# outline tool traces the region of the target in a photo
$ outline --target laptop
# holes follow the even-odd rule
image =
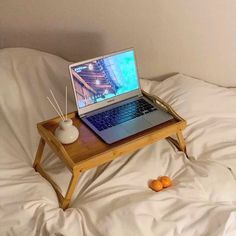
[[[130,49],[124,50],[107,55],[76,63],[70,65],[69,69],[79,116],[83,122],[108,144],[111,144],[118,141],[173,119],[171,115],[154,105],[150,100],[143,96],[140,86],[138,75],[134,49]]]

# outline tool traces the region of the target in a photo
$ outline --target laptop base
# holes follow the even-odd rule
[[[100,109],[87,115],[87,116],[81,118],[86,125],[91,129],[108,144],[111,144],[141,132],[171,120],[175,118],[172,115],[161,109],[154,104],[148,99],[146,97],[142,96],[141,98],[139,97],[132,98],[122,102],[114,105],[114,103],[111,107],[107,107],[104,109]],[[120,124],[107,128],[104,130],[99,130],[89,121],[89,117],[100,113],[120,106],[123,104],[127,104],[138,99],[143,99],[153,106],[157,108],[158,109],[151,112],[135,118]]]

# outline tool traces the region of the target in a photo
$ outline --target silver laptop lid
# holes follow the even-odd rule
[[[70,65],[69,68],[71,79],[79,115],[82,115],[86,113],[106,106],[141,94],[135,57],[134,49],[129,49],[84,61]]]

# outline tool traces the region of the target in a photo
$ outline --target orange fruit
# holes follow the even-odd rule
[[[150,188],[154,191],[158,191],[157,192],[162,190],[163,188],[162,182],[158,180],[152,180],[150,184]]]
[[[161,176],[163,177],[159,177],[161,178],[159,179],[162,184],[164,188],[168,187],[172,185],[172,183],[171,179],[167,176]]]

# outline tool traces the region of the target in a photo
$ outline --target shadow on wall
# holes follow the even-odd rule
[[[7,29],[5,32],[1,30],[0,43],[1,48],[12,47],[22,47],[35,49],[40,50],[60,56],[69,61],[75,62],[102,55],[105,53],[103,37],[99,33],[95,32],[80,32],[76,33],[72,32],[40,31],[15,31]]]
[[[88,59],[103,55],[111,52],[106,49],[105,40],[101,33],[95,32],[77,32],[55,31],[57,30],[49,31],[32,31],[23,30],[19,31],[11,29],[1,29],[0,40],[0,48],[13,47],[22,47],[35,49],[54,54],[72,62],[77,62]],[[173,75],[177,74],[177,72],[171,72],[173,73],[164,74],[156,77],[146,78],[144,79],[156,80],[161,81]]]

